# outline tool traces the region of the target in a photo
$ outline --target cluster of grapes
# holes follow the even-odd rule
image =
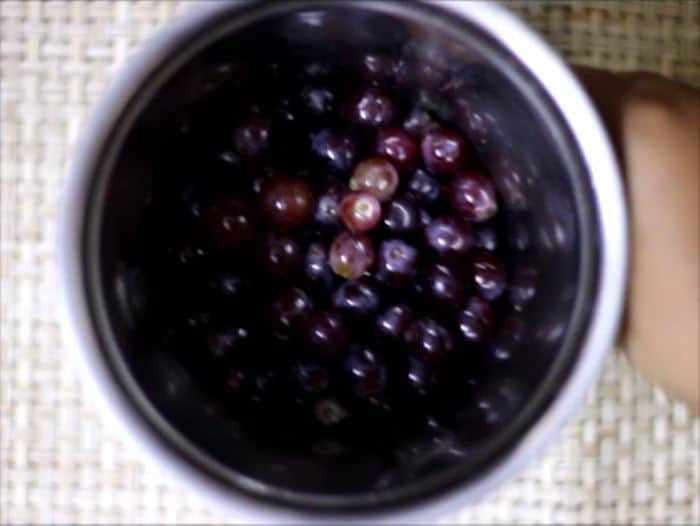
[[[341,101],[338,93],[316,81],[315,68],[307,67],[309,82],[296,96],[300,102],[293,108],[283,103],[295,95],[279,96],[283,125],[278,125],[263,104],[253,105],[231,130],[232,147],[221,156],[234,165],[240,158],[255,168],[245,177],[232,167],[230,177],[243,179],[244,190],[200,198],[190,190],[201,183],[189,181],[186,205],[199,237],[168,246],[167,257],[180,268],[188,269],[182,280],[192,280],[191,268],[203,268],[208,300],[192,308],[197,292],[178,299],[188,337],[178,343],[189,361],[214,364],[211,383],[236,407],[269,401],[279,409],[292,399],[317,424],[331,428],[371,407],[391,408],[397,414],[413,412],[438,391],[442,373],[455,374],[455,363],[489,343],[499,319],[499,303],[508,286],[506,266],[499,256],[499,233],[493,225],[500,206],[495,187],[465,138],[456,128],[434,116],[421,102],[425,92],[412,90],[398,80],[403,70],[400,63],[379,55],[367,55],[361,60],[364,85]],[[307,170],[259,169],[277,153],[273,144],[294,143],[299,166],[322,166],[323,174],[310,176]],[[305,118],[314,125],[302,142],[290,135],[288,124]],[[423,84],[444,80],[445,71],[424,65],[417,73]],[[231,267],[211,261],[223,253],[233,255]],[[416,101],[406,112],[397,99]]]

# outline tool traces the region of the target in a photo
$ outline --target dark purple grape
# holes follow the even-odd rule
[[[413,315],[411,308],[406,305],[397,305],[387,309],[377,317],[377,333],[390,341],[397,341],[402,339],[412,319]]]
[[[324,88],[308,86],[301,90],[301,97],[304,107],[313,114],[320,116],[329,114],[334,110],[335,102],[335,95],[329,90]]]
[[[440,264],[431,264],[424,272],[422,280],[422,289],[424,294],[429,298],[445,304],[454,305],[460,303],[464,296],[464,286],[462,282],[448,266]]]
[[[353,233],[361,233],[372,229],[379,221],[381,217],[381,206],[379,200],[372,194],[365,192],[352,192],[344,197],[340,204],[340,218],[348,229]]]
[[[236,358],[243,352],[249,349],[252,342],[252,332],[248,323],[242,320],[236,320],[226,325],[226,327],[211,331],[207,336],[207,342],[209,353],[214,359],[223,359]]]
[[[357,347],[351,351],[344,364],[344,370],[348,385],[352,393],[360,399],[367,399],[380,394],[384,391],[387,381],[387,370],[385,364],[377,354],[369,348],[363,347]]]
[[[394,104],[389,96],[376,88],[372,87],[366,87],[355,94],[350,101],[350,112],[351,120],[357,124],[364,126],[379,127],[387,125],[393,118],[395,109]]]
[[[421,137],[427,134],[427,133],[440,127],[438,123],[430,116],[430,114],[420,107],[415,107],[409,114],[403,123],[403,129],[414,137]]]
[[[223,272],[210,278],[208,285],[213,297],[223,303],[231,307],[242,305],[247,298],[251,288],[250,283],[243,275],[232,272]]]
[[[449,332],[441,325],[430,318],[425,317],[414,321],[409,327],[404,336],[405,341],[409,348],[422,360],[429,362],[433,362],[443,358],[453,350],[454,344],[453,339]]]
[[[242,155],[248,157],[258,156],[264,152],[268,146],[270,135],[270,127],[267,121],[256,115],[251,115],[234,130],[234,142],[237,152]]]
[[[467,146],[463,138],[457,132],[442,128],[431,131],[425,135],[421,144],[421,149],[423,160],[427,168],[433,173],[452,174],[463,168],[468,159],[469,155]]]
[[[526,182],[525,175],[523,172],[521,164],[510,155],[502,154],[498,154],[488,162],[494,184],[498,189],[498,191],[507,207],[513,210],[527,210]]]
[[[302,264],[303,258],[302,250],[292,237],[284,234],[274,234],[270,233],[261,243],[258,252],[258,261],[263,271],[274,277],[287,277],[297,272]]]
[[[313,243],[309,245],[305,258],[304,269],[306,277],[313,283],[321,287],[326,288],[332,284],[333,280],[333,276],[332,271],[329,265],[327,255],[324,246],[318,243]]]
[[[329,382],[329,374],[328,369],[319,364],[311,363],[299,363],[294,368],[294,373],[298,384],[303,392],[317,394],[327,389]]]
[[[408,195],[404,195],[396,198],[385,205],[384,210],[383,226],[391,233],[406,233],[416,228],[418,217],[415,201]]]
[[[309,316],[306,326],[306,332],[308,344],[315,354],[323,358],[325,358],[336,355],[342,351],[345,345],[347,333],[342,317],[336,313],[328,311],[315,311]]]
[[[420,84],[427,87],[434,87],[439,85],[443,80],[448,71],[448,59],[443,50],[434,45],[426,44],[421,44],[416,47],[416,53],[415,76]]]
[[[440,254],[463,254],[467,252],[471,245],[471,231],[470,226],[457,218],[450,216],[441,216],[433,220],[425,229],[425,238],[428,245]]]
[[[385,159],[377,157],[373,157],[364,160],[357,164],[348,185],[352,191],[363,191],[372,194],[380,201],[386,201],[394,194],[399,183],[399,176],[397,170],[390,162]]]
[[[394,239],[383,241],[380,246],[377,259],[377,268],[376,275],[378,279],[391,286],[402,286],[412,281],[416,274],[416,269],[418,261],[418,250],[402,240]]]
[[[528,326],[522,318],[518,315],[512,315],[503,321],[491,343],[490,353],[492,358],[497,361],[502,362],[510,360],[515,355],[522,351],[527,345],[530,334]]]
[[[484,173],[474,170],[460,171],[450,182],[448,194],[452,208],[469,220],[478,221],[486,221],[495,215],[498,210],[498,205],[495,190],[490,180]]]
[[[168,250],[170,256],[176,269],[187,271],[199,268],[206,262],[209,253],[207,249],[201,242],[197,241],[183,240]]]
[[[285,394],[284,385],[281,379],[281,375],[277,371],[265,368],[266,369],[253,370],[249,372],[250,379],[249,383],[249,391],[250,401],[254,403],[262,403],[279,402],[280,398]]]
[[[220,200],[213,204],[209,209],[207,215],[209,230],[212,238],[217,245],[223,248],[236,248],[252,240],[254,232],[254,225],[252,211],[242,200],[233,198],[232,199]]]
[[[273,169],[267,166],[262,167],[256,167],[255,170],[250,179],[250,188],[255,195],[259,196],[268,181],[277,176],[276,175]]]
[[[329,263],[334,272],[338,275],[346,279],[356,279],[363,275],[373,264],[375,256],[374,248],[371,241],[367,237],[361,234],[355,235],[348,232],[343,232],[334,239],[329,252]]]
[[[361,57],[360,68],[361,74],[365,80],[379,84],[390,82],[394,79],[396,65],[396,61],[387,55],[369,53]]]
[[[421,200],[427,203],[433,203],[440,197],[441,187],[437,179],[421,169],[417,169],[412,175],[407,186],[412,193]]]
[[[420,208],[418,211],[418,227],[424,229],[432,223],[433,219],[432,215],[424,208]]]
[[[495,315],[493,309],[489,303],[478,296],[471,296],[466,301],[464,309],[458,312],[457,318],[459,329],[462,335],[467,342],[474,343],[483,343],[490,336],[492,329]]]
[[[274,330],[277,335],[285,338],[291,335],[311,312],[312,306],[311,300],[303,290],[295,287],[290,287],[277,292],[270,305],[269,312],[270,327]]]
[[[363,280],[346,281],[335,291],[332,297],[332,301],[335,308],[339,310],[358,317],[365,317],[375,312],[379,306],[380,299],[378,293],[370,283]]]
[[[474,251],[471,256],[471,276],[474,289],[485,299],[489,301],[495,300],[504,292],[506,285],[506,270],[501,260],[491,253],[483,251]]]
[[[204,310],[200,308],[190,308],[185,309],[187,310],[184,320],[186,328],[191,331],[200,332],[208,328],[212,324],[213,320],[212,313],[208,310]]]
[[[509,292],[510,302],[516,310],[522,310],[524,306],[532,300],[536,293],[537,276],[538,274],[537,269],[527,264],[517,264],[514,269],[509,288]]]
[[[490,252],[494,252],[498,249],[499,245],[498,235],[494,227],[488,224],[477,224],[472,227],[473,239],[473,246]]]
[[[314,196],[307,183],[299,177],[283,176],[278,176],[265,183],[260,195],[260,209],[263,219],[275,229],[281,231],[289,230],[303,221],[312,212],[314,201]]]
[[[303,73],[309,78],[320,78],[327,77],[331,71],[331,67],[328,63],[316,61],[317,62],[311,62],[305,65],[303,69]]]
[[[321,225],[333,225],[338,223],[340,216],[340,202],[344,193],[344,189],[342,185],[338,183],[332,183],[322,190],[316,201],[316,206],[314,214],[314,220]]]
[[[410,394],[425,395],[433,389],[437,382],[436,377],[434,373],[429,366],[422,361],[409,355],[404,381],[406,389]]]
[[[325,160],[330,168],[335,171],[343,172],[351,169],[355,159],[356,153],[356,145],[354,140],[348,135],[341,132],[328,129],[324,129],[312,135],[312,150],[314,154]]]
[[[475,439],[482,440],[492,434],[496,433],[509,423],[523,402],[523,395],[522,388],[508,379],[494,377],[479,383],[465,412],[460,421]]]
[[[375,144],[375,152],[379,155],[389,160],[398,169],[404,171],[410,170],[415,164],[417,160],[419,152],[418,146],[414,139],[406,132],[399,128],[387,128],[379,131]]]
[[[243,399],[247,386],[247,375],[245,370],[239,366],[231,366],[225,371],[224,378],[223,389],[225,398],[229,402],[238,402]]]

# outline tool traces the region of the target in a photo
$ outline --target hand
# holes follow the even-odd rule
[[[691,87],[650,74],[616,74],[581,67],[577,72],[602,115],[618,153],[624,174],[628,199],[631,234],[630,270],[626,314],[620,340],[632,361],[648,379],[664,388],[669,394],[685,402],[696,415],[700,410],[700,288],[699,227],[700,221],[699,192],[700,170],[700,93]]]

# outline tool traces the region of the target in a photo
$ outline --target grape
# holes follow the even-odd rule
[[[303,257],[301,249],[291,236],[283,234],[274,234],[270,233],[262,242],[258,250],[258,260],[263,270],[273,277],[287,277],[297,272],[302,263]]]
[[[423,283],[423,291],[429,298],[445,304],[454,305],[460,303],[464,295],[464,287],[462,282],[448,266],[436,263],[429,266],[424,272],[422,283]]]
[[[350,100],[350,115],[352,120],[357,124],[370,127],[379,127],[388,124],[393,118],[395,109],[392,100],[386,94],[374,87],[366,87],[356,93]]]
[[[355,281],[346,281],[335,291],[332,297],[332,304],[339,310],[358,317],[365,317],[376,311],[379,305],[379,296],[374,288],[369,282],[361,280]]]
[[[447,129],[441,128],[429,132],[425,135],[421,144],[421,149],[423,160],[427,168],[433,173],[452,174],[463,168],[468,158],[468,151],[467,146],[463,138],[457,133]]]
[[[213,204],[208,211],[208,222],[211,235],[215,243],[222,248],[236,248],[252,240],[254,232],[254,227],[253,216],[251,210],[242,200],[233,198],[219,201]]]
[[[414,247],[403,241],[395,239],[385,240],[380,246],[377,263],[377,270],[376,274],[378,279],[392,286],[402,286],[407,284],[415,277],[418,258],[418,251]]]
[[[417,222],[418,218],[415,201],[408,195],[403,195],[387,203],[385,207],[383,223],[386,230],[392,233],[401,234],[409,232],[417,227]]]
[[[334,240],[331,246],[329,256],[329,263],[334,272],[340,276],[347,279],[356,279],[363,275],[370,268],[374,261],[375,254],[372,242],[365,236],[361,234],[355,235],[348,232],[341,232]]]
[[[452,208],[469,220],[478,221],[486,221],[495,215],[498,210],[498,206],[495,189],[487,176],[479,171],[471,170],[458,173],[451,181],[448,194]]]
[[[336,355],[344,348],[347,335],[345,326],[342,318],[339,314],[329,311],[315,311],[309,316],[306,328],[307,340],[312,350],[320,357],[325,358]]]
[[[351,136],[341,132],[329,129],[324,129],[312,135],[311,139],[312,149],[313,153],[324,160],[333,171],[343,172],[349,170],[352,166],[354,162],[356,154],[356,145]]]
[[[471,241],[471,233],[469,225],[456,218],[449,216],[442,216],[433,220],[425,229],[425,236],[427,244],[437,252],[443,254],[449,253],[462,254],[466,253],[470,247]]]
[[[391,198],[398,186],[399,182],[399,177],[398,173],[392,164],[387,160],[377,157],[371,157],[360,162],[355,168],[349,183],[350,190],[367,192],[373,195],[380,201],[385,201]]]
[[[501,260],[491,253],[483,251],[475,251],[471,256],[471,269],[472,283],[476,291],[486,300],[492,301],[498,298],[504,291],[506,287],[506,273],[505,268]]]
[[[375,196],[365,192],[352,192],[344,197],[340,204],[340,217],[344,224],[351,232],[356,233],[364,232],[372,229],[379,221],[381,217],[381,205]]]
[[[371,349],[364,347],[357,347],[351,351],[344,364],[344,371],[350,388],[353,394],[361,399],[366,399],[379,394],[385,389],[387,381],[387,372],[386,367],[380,357]]]
[[[295,287],[291,287],[282,290],[277,293],[271,304],[269,309],[271,326],[278,336],[289,337],[292,332],[297,326],[310,312],[312,308],[312,302],[306,293],[300,289]]]
[[[377,317],[377,330],[379,334],[389,341],[397,341],[403,338],[405,332],[412,319],[412,311],[407,305],[401,304],[389,308]]]
[[[444,327],[428,317],[424,317],[416,320],[411,324],[405,334],[405,341],[408,346],[419,358],[428,362],[432,362],[443,358],[453,350],[454,345],[452,337]]]
[[[418,155],[418,146],[412,137],[400,128],[387,128],[380,131],[377,136],[375,144],[375,149],[376,153],[392,162],[394,166],[400,170],[405,171],[410,169],[415,165]]]
[[[458,313],[457,318],[460,331],[465,340],[471,343],[483,343],[490,335],[494,321],[494,313],[493,309],[489,303],[478,296],[471,296],[466,301],[465,308]]]
[[[312,211],[314,200],[313,194],[307,183],[302,178],[287,176],[278,176],[265,183],[260,195],[260,209],[264,220],[278,231],[286,231],[301,223]]]

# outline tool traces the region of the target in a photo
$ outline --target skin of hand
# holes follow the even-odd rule
[[[577,73],[600,112],[619,156],[625,178],[631,235],[627,305],[620,341],[635,366],[650,380],[687,405],[696,416],[700,413],[700,205],[700,92],[686,85],[647,73],[613,73],[580,67]]]

